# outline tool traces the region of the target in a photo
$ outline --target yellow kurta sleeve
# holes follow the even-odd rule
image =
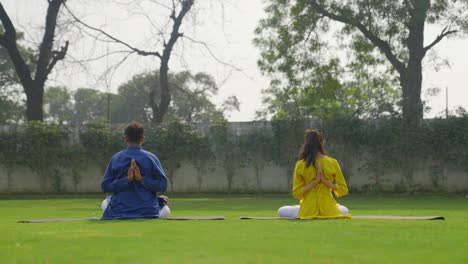
[[[339,165],[337,161],[335,159],[335,165],[334,163],[335,169],[335,179],[336,189],[334,192],[335,196],[338,197],[344,196],[348,194],[348,188],[345,181],[343,174]]]
[[[303,191],[305,184],[304,178],[302,174],[304,170],[303,169],[304,163],[300,160],[296,162],[293,179],[293,186],[292,193],[294,198],[301,200],[303,199]]]

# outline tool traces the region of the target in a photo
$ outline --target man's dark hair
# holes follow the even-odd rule
[[[144,129],[142,124],[138,122],[132,121],[125,129],[125,136],[126,136],[128,141],[132,143],[139,143],[142,138],[144,134]]]

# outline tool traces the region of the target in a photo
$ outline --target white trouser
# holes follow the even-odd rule
[[[295,205],[291,206],[284,206],[279,208],[278,211],[278,215],[279,217],[288,218],[297,218],[300,207],[299,205]],[[345,215],[349,213],[349,211],[347,207],[338,204],[337,206],[341,214]]]
[[[159,214],[159,218],[167,218],[170,214],[171,213],[170,208],[166,205],[161,208],[160,207]],[[102,211],[105,211],[110,201],[110,196],[108,196],[102,201],[101,206]]]
[[[169,207],[166,205],[164,205],[161,209],[160,207],[159,214],[159,218],[168,218],[168,216],[169,216],[171,212]]]

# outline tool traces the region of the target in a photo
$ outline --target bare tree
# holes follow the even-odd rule
[[[153,87],[159,87],[160,91],[152,90],[149,97],[149,104],[152,109],[153,114],[152,121],[152,125],[156,127],[161,124],[168,110],[171,100],[171,95],[168,77],[169,67],[169,63],[174,47],[177,42],[183,35],[180,30],[183,20],[190,11],[196,0],[179,0],[178,5],[175,0],[172,2],[172,6],[163,6],[171,10],[170,19],[172,23],[172,27],[167,42],[164,38],[164,34],[160,29],[160,35],[163,40],[163,48],[161,52],[157,51],[148,51],[135,47],[124,41],[110,34],[99,28],[92,26],[78,18],[66,7],[67,10],[74,19],[76,21],[81,25],[90,30],[97,32],[113,42],[123,45],[129,50],[129,54],[127,54],[121,62],[123,62],[129,55],[134,54],[142,56],[153,56],[159,59],[160,63],[159,68],[159,85]]]
[[[27,120],[32,120],[43,121],[43,101],[44,87],[49,75],[58,61],[62,60],[66,55],[68,48],[68,41],[58,50],[54,50],[54,40],[57,24],[57,20],[60,9],[66,0],[48,0],[48,5],[46,17],[44,34],[38,52],[34,75],[30,66],[25,61],[19,51],[17,43],[17,31],[3,5],[0,2],[0,20],[4,28],[5,32],[0,38],[0,45],[4,47],[7,51],[26,95],[26,116]]]
[[[169,41],[166,43],[164,43],[164,48],[162,54],[159,58],[161,59],[159,74],[160,74],[161,99],[159,103],[155,101],[154,90],[150,92],[150,105],[153,110],[153,125],[157,126],[163,121],[163,117],[167,112],[171,99],[171,95],[169,90],[168,71],[169,70],[168,65],[172,51],[176,42],[183,34],[179,32],[180,27],[182,23],[184,17],[190,10],[194,3],[194,0],[186,0],[181,2],[182,4],[182,8],[176,16],[175,9],[175,5],[170,17],[173,21],[173,25],[172,30]]]

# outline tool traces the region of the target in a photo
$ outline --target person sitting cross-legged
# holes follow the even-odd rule
[[[300,201],[299,205],[288,206],[284,206],[278,209],[278,216],[285,218],[317,219],[330,218],[351,218],[348,208],[337,203],[334,197],[341,197],[348,194],[348,188],[342,172],[337,160],[325,154],[323,136],[316,130],[306,129],[304,136],[304,143],[301,148],[298,159],[296,163],[293,179],[292,193],[294,197]]]
[[[165,192],[167,188],[167,179],[163,170],[160,162],[154,154],[142,149],[144,141],[144,128],[139,122],[133,122],[125,128],[125,140],[127,144],[127,148],[114,155],[110,161],[106,170],[101,186],[103,191],[112,195],[107,197],[102,203],[103,214],[102,219],[154,218],[167,217],[171,211],[167,205],[169,199],[165,196],[158,196],[156,192]]]

